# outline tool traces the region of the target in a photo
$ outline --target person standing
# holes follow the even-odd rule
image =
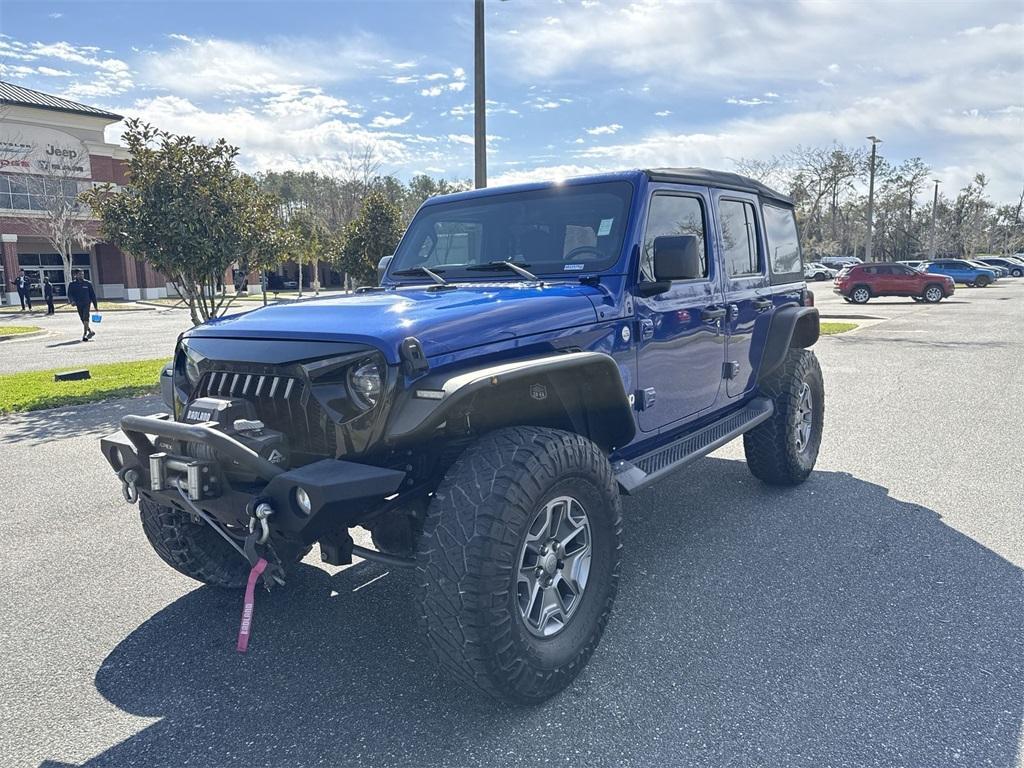
[[[19,275],[15,278],[14,282],[21,304],[21,310],[25,312],[26,306],[30,312],[32,309],[31,291],[32,283],[25,270],[21,270]]]
[[[51,315],[55,314],[53,295],[53,287],[48,277],[44,277],[43,280],[42,290],[44,299],[47,306],[47,315]]]
[[[83,336],[82,341],[86,342],[95,336],[95,332],[91,330],[89,320],[90,315],[89,308],[91,303],[98,313],[98,301],[92,283],[84,278],[82,270],[74,270],[73,275],[73,281],[67,286],[67,299],[76,306],[80,318],[83,324]]]

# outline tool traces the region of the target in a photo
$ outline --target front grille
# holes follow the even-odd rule
[[[226,371],[215,371],[204,374],[193,396],[230,397],[245,399],[254,405],[257,416],[267,427],[285,433],[291,451],[334,457],[337,450],[337,438],[334,424],[311,393],[303,380],[290,376]]]

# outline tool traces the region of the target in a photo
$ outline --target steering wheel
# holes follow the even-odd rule
[[[600,257],[604,256],[603,252],[595,246],[586,245],[573,248],[573,249],[562,258],[567,261],[572,257],[579,253],[588,252],[592,253]]]

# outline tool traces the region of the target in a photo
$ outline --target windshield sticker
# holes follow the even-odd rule
[[[565,264],[562,271],[581,271],[585,269],[585,264],[579,263],[581,264]]]
[[[601,220],[597,233],[597,236],[606,236],[610,234],[612,225],[614,220],[613,218],[607,218]]]

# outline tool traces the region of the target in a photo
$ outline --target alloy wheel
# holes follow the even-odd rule
[[[934,286],[927,288],[926,295],[926,299],[930,302],[938,302],[942,297],[942,293],[940,289]]]
[[[592,544],[590,524],[586,511],[578,500],[570,496],[560,496],[545,503],[535,515],[520,551],[516,589],[516,598],[520,616],[527,630],[535,636],[547,638],[559,633],[577,612],[587,585],[591,562]]]
[[[803,382],[799,393],[796,413],[795,436],[795,444],[798,452],[804,452],[810,443],[813,423],[813,402],[810,387],[807,382]]]

